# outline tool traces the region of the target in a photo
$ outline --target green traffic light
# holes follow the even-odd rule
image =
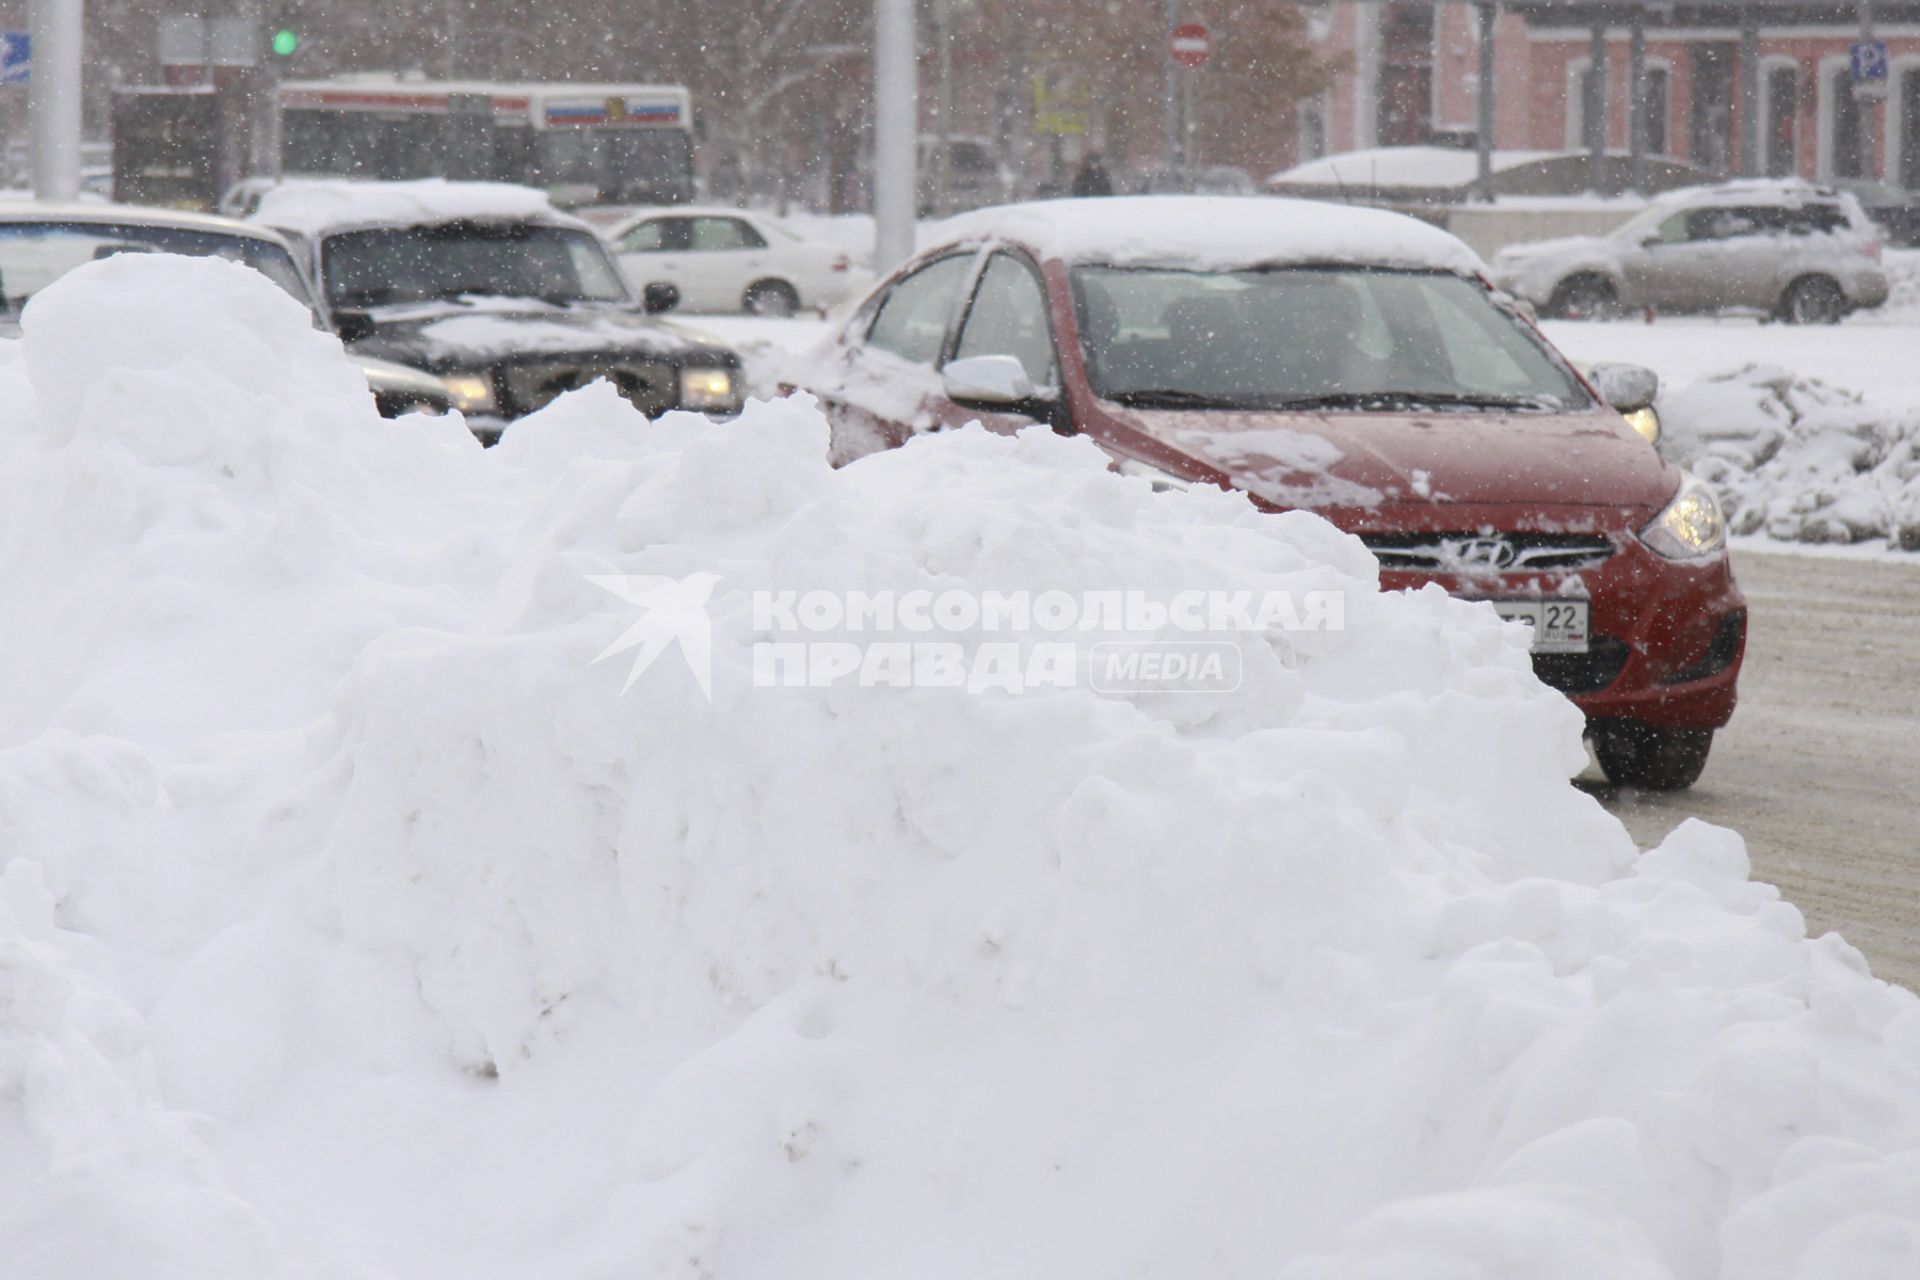
[[[289,30],[283,29],[276,32],[273,36],[271,44],[272,51],[278,56],[290,56],[298,49],[299,38],[296,32]]]

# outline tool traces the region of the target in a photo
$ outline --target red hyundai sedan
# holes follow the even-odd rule
[[[902,443],[916,433],[976,421],[1009,432],[1041,422],[1099,443],[1123,470],[1165,485],[1213,484],[1241,489],[1270,510],[1308,508],[1363,539],[1379,559],[1386,589],[1434,583],[1531,624],[1536,673],[1584,709],[1596,755],[1612,782],[1652,789],[1683,789],[1701,775],[1714,732],[1732,716],[1747,614],[1726,555],[1724,524],[1711,492],[1656,451],[1652,374],[1616,365],[1583,377],[1485,277],[1481,261],[1458,240],[1421,222],[1381,211],[1282,200],[1149,197],[1059,201],[981,210],[943,224],[938,241],[874,290],[843,327],[810,387],[832,421],[838,461]]]

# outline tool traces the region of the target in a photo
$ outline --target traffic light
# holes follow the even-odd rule
[[[292,29],[282,28],[274,32],[271,39],[270,46],[274,54],[281,57],[289,57],[295,53],[298,48],[300,41],[298,33]]]

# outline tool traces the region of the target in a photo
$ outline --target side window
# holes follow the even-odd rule
[[[665,252],[682,251],[687,247],[689,219],[670,217],[652,219],[637,226],[620,241],[619,252],[626,253]]]
[[[1673,244],[1682,243],[1691,238],[1689,229],[1693,215],[1688,213],[1678,213],[1662,221],[1651,238],[1663,244]]]
[[[937,358],[961,288],[975,255],[963,252],[939,260],[896,282],[882,301],[868,334],[869,343],[911,361],[930,364]]]
[[[740,219],[720,217],[703,217],[692,220],[692,251],[704,252],[765,248],[765,240],[750,226]]]
[[[1046,296],[1041,282],[1027,266],[1007,253],[996,253],[982,276],[966,318],[955,353],[956,359],[988,355],[1009,355],[1019,359],[1031,381],[1038,387],[1055,383],[1054,347],[1047,317]]]

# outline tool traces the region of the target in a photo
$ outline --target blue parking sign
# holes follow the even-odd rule
[[[0,32],[0,84],[25,82],[30,78],[31,60],[31,36],[25,32]]]
[[[1856,83],[1884,82],[1888,75],[1888,46],[1882,41],[1859,41],[1851,46],[1851,64],[1852,80]]]

